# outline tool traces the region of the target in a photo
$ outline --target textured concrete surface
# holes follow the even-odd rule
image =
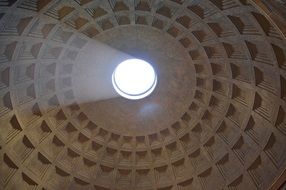
[[[286,57],[285,19],[279,9],[275,8],[277,1],[241,0],[163,0],[64,0],[60,1],[48,0],[1,0],[0,5],[0,189],[43,189],[150,190],[175,190],[258,189],[262,190],[278,188],[285,177],[286,157]],[[99,80],[107,79],[116,63],[107,61],[121,59],[125,57],[132,56],[146,59],[154,64],[159,76],[159,85],[150,97],[136,102],[126,100],[120,97],[106,99],[117,95]],[[111,65],[105,68],[104,61]],[[96,59],[92,65],[93,55]]]

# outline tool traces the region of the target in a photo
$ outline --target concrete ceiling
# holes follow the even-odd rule
[[[282,7],[286,6],[284,1],[234,0],[66,0],[0,0],[0,189],[42,189],[159,190],[268,189],[277,189],[285,180],[286,156],[286,60],[285,19]],[[158,84],[151,96],[137,101],[124,99],[116,94],[110,81],[113,70],[120,61],[132,57],[144,59],[152,63],[158,74]]]

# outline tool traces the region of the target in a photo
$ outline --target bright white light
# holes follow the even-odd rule
[[[122,96],[129,99],[141,99],[151,94],[155,87],[157,82],[157,77],[155,72],[152,66],[147,62],[143,60],[137,59],[129,59],[120,63],[113,72],[112,79],[113,86],[117,93]]]

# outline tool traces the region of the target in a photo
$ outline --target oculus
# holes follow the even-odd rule
[[[146,97],[152,93],[157,83],[157,76],[155,71],[151,64],[143,60],[139,59],[129,59],[120,63],[115,69],[112,75],[112,83],[114,88],[118,94],[125,98],[135,100],[141,99]]]

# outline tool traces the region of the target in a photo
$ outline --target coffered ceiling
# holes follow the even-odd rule
[[[0,0],[0,189],[47,189],[146,190],[163,190],[268,189],[278,180],[284,180],[280,176],[286,167],[286,55],[285,22],[282,14],[271,12],[263,1],[241,0]],[[149,61],[158,73],[158,84],[152,95],[139,101],[128,100],[118,96],[111,87],[110,75],[115,67],[120,61],[131,56]],[[279,5],[273,0],[273,7]]]

